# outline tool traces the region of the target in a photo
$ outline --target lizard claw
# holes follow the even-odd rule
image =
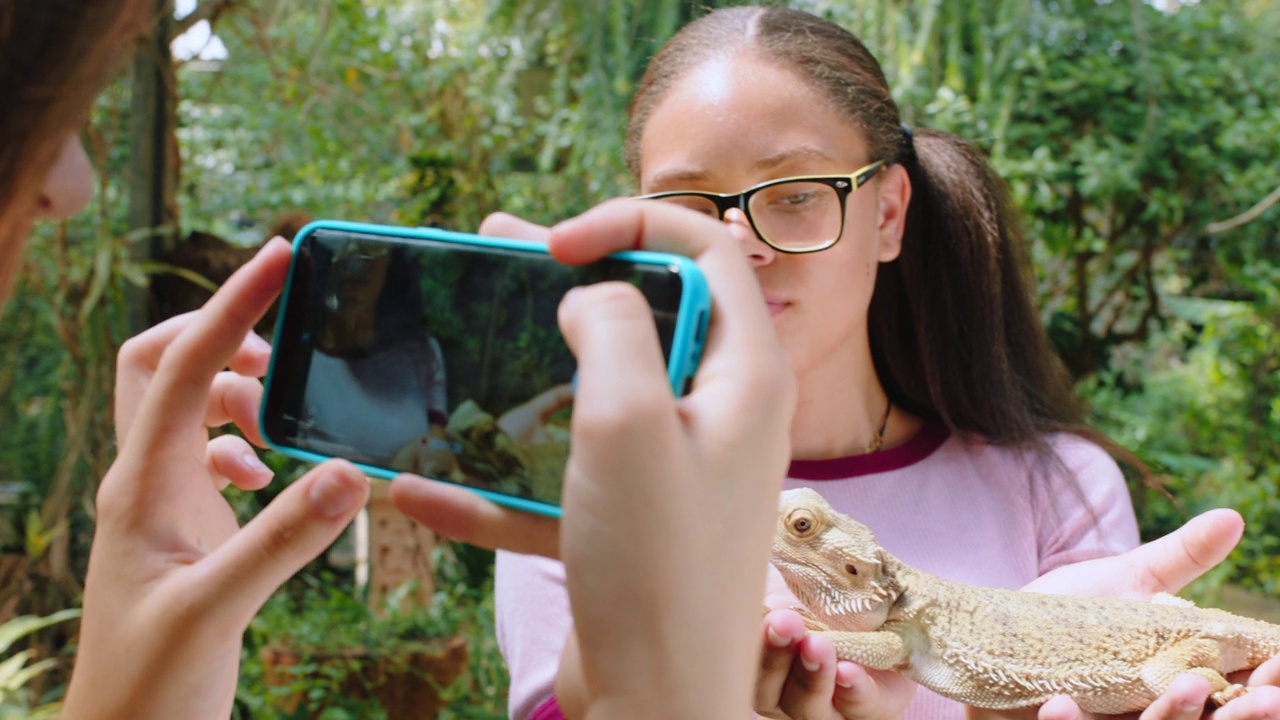
[[[829,630],[831,627],[821,620],[809,610],[803,606],[793,605],[789,609],[800,615],[803,620],[807,630],[818,632]]]
[[[1243,696],[1249,692],[1250,688],[1239,684],[1231,684],[1221,690],[1215,692],[1210,695],[1210,699],[1216,706],[1220,707],[1230,701]]]

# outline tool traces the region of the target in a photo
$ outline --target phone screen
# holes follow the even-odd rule
[[[274,358],[264,400],[263,425],[268,438],[279,447],[326,457],[341,457],[391,472],[409,472],[558,507],[568,450],[575,363],[556,325],[557,306],[570,287],[608,280],[626,281],[638,287],[652,306],[664,357],[670,353],[683,284],[678,267],[610,259],[579,268],[563,265],[544,253],[320,228],[300,239],[275,341]]]

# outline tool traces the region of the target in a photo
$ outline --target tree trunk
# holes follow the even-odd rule
[[[176,184],[178,172],[175,128],[176,76],[170,48],[175,26],[173,0],[151,0],[158,19],[152,35],[142,42],[135,57],[131,108],[129,228],[140,240],[133,248],[134,260],[141,262],[162,255],[174,247],[177,236]],[[140,290],[129,304],[129,332],[135,335],[155,321],[148,291]]]

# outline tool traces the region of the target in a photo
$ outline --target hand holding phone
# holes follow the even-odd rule
[[[567,453],[575,363],[557,329],[556,311],[562,297],[573,287],[609,280],[635,284],[650,305],[672,392],[683,393],[698,363],[709,314],[709,292],[696,265],[682,256],[648,252],[623,252],[585,266],[567,266],[552,259],[542,244],[435,230],[322,221],[305,227],[295,240],[295,254],[282,304],[262,409],[263,437],[282,452],[313,461],[338,456],[357,462],[370,475],[389,478],[407,471],[462,485],[509,507],[557,516]]]
[[[579,362],[580,373],[573,431],[574,451],[567,474],[564,519],[560,523],[500,508],[454,488],[405,476],[392,483],[392,499],[403,512],[446,534],[489,546],[558,557],[564,561],[575,628],[562,657],[556,690],[566,714],[609,716],[620,698],[652,699],[658,714],[678,706],[686,718],[722,714],[726,698],[740,697],[746,707],[759,651],[760,592],[777,498],[789,456],[788,433],[794,400],[794,381],[777,341],[757,282],[742,247],[755,240],[727,225],[679,208],[616,200],[551,229],[549,248],[558,259],[584,263],[638,244],[686,253],[702,268],[711,284],[716,310],[695,387],[686,397],[669,397],[642,298],[625,288],[598,286],[575,291],[560,307],[560,325]],[[652,667],[670,669],[673,662],[680,666],[671,677],[684,679],[654,691]],[[583,685],[584,669],[590,669],[591,684]]]

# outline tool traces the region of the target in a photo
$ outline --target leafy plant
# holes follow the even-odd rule
[[[34,678],[49,671],[58,664],[58,658],[46,658],[30,664],[34,650],[26,649],[12,655],[0,662],[0,720],[23,718],[30,720],[53,720],[58,717],[61,703],[51,703],[33,706],[27,690],[28,683]],[[27,616],[16,617],[0,625],[0,654],[7,652],[18,640],[47,627],[79,617],[82,612],[78,609],[67,609],[45,617]]]
[[[401,598],[413,589],[407,585],[386,598],[386,613],[376,618],[360,593],[344,586],[344,581],[325,571],[297,578],[270,599],[247,631],[237,703],[238,718],[279,718],[288,716],[274,706],[298,693],[304,698],[295,711],[300,718],[320,711],[325,719],[380,717],[385,710],[374,700],[347,697],[351,677],[361,672],[372,660],[430,647],[444,638],[463,638],[468,648],[466,666],[459,678],[438,691],[445,704],[439,716],[443,720],[496,720],[506,717],[507,674],[494,637],[491,553],[482,580],[474,584],[466,560],[458,557],[453,546],[444,543],[433,550],[438,583],[430,606],[399,611]],[[284,645],[302,651],[302,662],[291,669],[293,679],[283,684],[269,682],[262,655],[265,648]],[[369,652],[342,655],[353,647]]]

